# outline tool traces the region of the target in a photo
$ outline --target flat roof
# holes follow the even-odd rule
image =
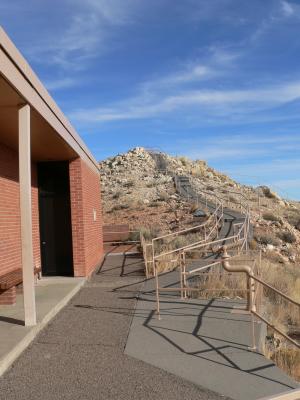
[[[41,82],[28,63],[7,35],[0,25],[0,74],[8,81],[27,103],[31,105],[45,120],[78,155],[91,165],[99,170],[98,164],[91,153],[70,122],[60,109]]]

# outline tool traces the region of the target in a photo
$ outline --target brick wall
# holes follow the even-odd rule
[[[15,269],[21,267],[21,244],[20,221],[19,186],[18,157],[18,153],[0,143],[0,275]],[[32,164],[32,205],[33,227],[33,245],[35,266],[40,266],[41,262],[40,255],[39,223],[38,210],[38,197],[37,178],[36,165]]]
[[[100,175],[95,171],[91,170],[83,160],[78,158],[70,162],[70,184],[71,206],[72,228],[73,251],[74,271],[74,276],[84,276],[89,275],[100,262],[103,254],[102,223],[101,197],[100,182]]]
[[[101,195],[99,174],[89,168],[85,162],[78,158],[70,163],[70,181],[73,249],[74,259],[74,276],[85,276],[91,273],[101,260],[103,253]],[[21,267],[21,244],[20,221],[18,153],[0,143],[0,276],[10,271]],[[36,164],[32,163],[32,212],[33,234],[33,249],[35,266],[41,266],[40,243],[38,199],[37,174]]]
[[[19,186],[18,153],[0,143],[0,276],[17,268],[22,268],[21,228],[20,223],[20,207]],[[37,176],[37,169],[34,163],[32,165],[32,212],[33,234],[33,250],[35,266],[41,266],[39,225],[38,197]],[[16,289],[15,287],[5,291],[0,291],[0,305],[9,304],[14,304],[16,296]]]

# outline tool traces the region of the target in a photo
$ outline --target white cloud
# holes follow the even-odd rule
[[[78,79],[68,78],[63,78],[61,79],[60,79],[45,81],[44,82],[45,85],[48,90],[53,91],[59,90],[75,86],[79,84],[79,83]]]
[[[177,84],[189,82],[197,81],[210,78],[216,75],[216,71],[214,71],[211,67],[204,65],[198,64],[200,65],[195,65],[186,69],[186,71],[179,72],[175,74],[169,76],[157,82],[157,83],[164,84]]]
[[[70,116],[73,120],[81,121],[96,122],[135,119],[154,117],[164,114],[174,112],[179,110],[185,112],[193,111],[199,113],[203,113],[214,116],[226,116],[239,112],[246,113],[263,110],[267,108],[274,107],[293,101],[300,98],[300,81],[296,81],[280,85],[254,89],[228,90],[181,90],[176,94],[148,93],[116,103],[109,107],[101,107],[93,109],[83,109],[73,112]]]
[[[257,132],[252,135],[238,135],[234,134],[218,137],[211,136],[203,134],[200,138],[187,138],[177,139],[175,144],[169,149],[172,153],[182,152],[191,158],[196,159],[217,160],[222,161],[230,159],[234,161],[236,160],[257,159],[257,157],[276,158],[283,154],[286,156],[295,154],[300,143],[300,138],[296,134],[292,135],[277,135],[267,136]],[[283,147],[284,145],[289,146],[284,151]]]
[[[135,8],[138,4],[137,0],[130,0],[126,2],[119,0],[64,0],[65,5],[69,5],[70,12],[62,25],[62,31],[48,33],[44,38],[40,37],[38,46],[31,43],[26,53],[33,59],[38,62],[55,64],[66,69],[77,70],[84,69],[87,61],[113,48],[113,35],[114,31],[121,28],[126,25],[131,23]]]
[[[149,97],[153,94],[161,93],[167,90],[173,93],[178,91],[179,88],[183,88],[192,84],[207,82],[213,79],[222,77],[226,75],[235,68],[234,62],[241,56],[241,53],[233,52],[217,46],[213,46],[209,48],[208,53],[205,58],[205,63],[198,60],[189,60],[177,67],[175,71],[174,70],[170,71],[167,75],[149,80],[142,83],[139,88],[141,93],[145,94]]]
[[[288,1],[282,0],[281,3],[282,11],[284,15],[284,16],[289,17],[294,14],[295,11],[293,7]]]

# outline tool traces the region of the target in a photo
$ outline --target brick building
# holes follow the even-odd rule
[[[25,321],[27,325],[35,325],[34,272],[34,268],[41,268],[42,275],[83,276],[89,275],[101,261],[103,251],[102,238],[102,219],[100,194],[100,177],[97,163],[76,132],[12,42],[0,27],[0,279],[17,270],[22,271],[25,312]],[[0,304],[14,304],[16,287],[12,286],[8,289],[0,289]]]

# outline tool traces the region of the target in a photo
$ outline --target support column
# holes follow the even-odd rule
[[[31,326],[36,325],[36,309],[35,298],[34,275],[33,245],[32,236],[32,217],[31,194],[31,158],[30,135],[30,105],[26,105],[19,109],[19,173],[20,195],[21,229],[22,253],[23,292],[25,320],[25,326]]]

